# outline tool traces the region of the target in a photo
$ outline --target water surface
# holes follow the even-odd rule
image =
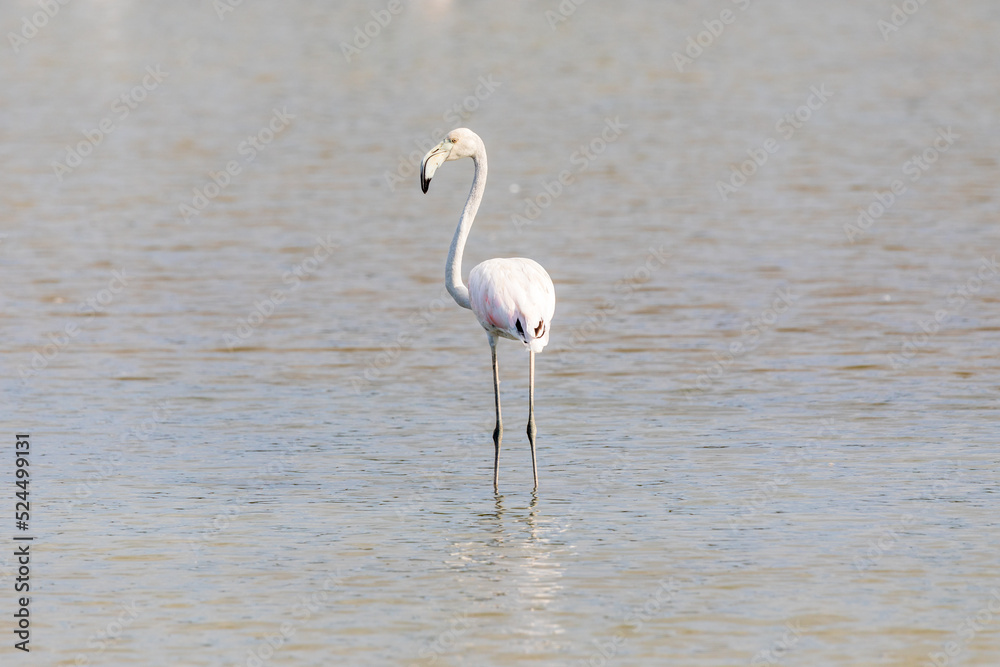
[[[998,244],[999,9],[990,2],[927,3],[885,37],[877,22],[892,19],[892,3],[642,2],[622,9],[588,2],[557,22],[557,3],[406,2],[357,54],[345,49],[388,5],[373,3],[244,3],[221,16],[211,2],[148,3],[74,0],[2,59],[0,109],[4,434],[32,434],[32,655],[2,649],[17,664],[272,665],[849,665],[998,664],[997,568]],[[513,342],[499,346],[506,432],[499,496],[492,490],[492,395],[488,344],[473,317],[453,304],[441,284],[448,245],[473,173],[468,161],[443,165],[428,195],[420,194],[414,160],[455,124],[481,133],[491,158],[487,194],[466,252],[467,267],[491,256],[532,256],[552,274],[559,297],[550,346],[537,363],[540,489],[533,495],[526,437],[527,357]],[[32,2],[9,2],[0,11],[4,34],[40,11]],[[11,558],[3,566],[5,613],[12,613]],[[677,69],[690,37],[703,51]],[[725,9],[730,22],[711,40],[706,33]],[[573,179],[553,197],[561,171]],[[858,228],[859,207],[874,217]]]

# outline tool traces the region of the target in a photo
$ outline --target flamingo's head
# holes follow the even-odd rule
[[[424,156],[421,165],[420,178],[422,191],[426,194],[430,182],[437,170],[443,162],[469,157],[475,157],[485,151],[482,140],[477,134],[466,128],[458,128],[449,132],[444,139]]]

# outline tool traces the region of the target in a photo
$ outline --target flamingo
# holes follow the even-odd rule
[[[447,261],[445,280],[447,289],[459,306],[471,309],[486,332],[491,349],[496,415],[496,424],[493,435],[495,450],[493,489],[498,490],[499,459],[503,431],[501,413],[496,345],[499,337],[523,342],[529,353],[529,408],[527,430],[531,451],[534,488],[538,487],[536,455],[536,427],[534,417],[534,382],[535,354],[542,352],[549,339],[549,329],[555,308],[555,291],[551,278],[542,266],[533,260],[525,258],[493,258],[478,264],[470,270],[468,288],[462,281],[462,259],[466,242],[484,193],[487,174],[487,157],[484,143],[477,134],[466,128],[458,128],[448,133],[444,139],[423,157],[420,175],[422,192],[427,193],[430,181],[443,162],[471,157],[475,166],[473,183],[451,244]]]

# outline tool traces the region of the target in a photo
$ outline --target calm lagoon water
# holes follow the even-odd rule
[[[1000,578],[998,574],[998,197],[1000,10],[993,2],[926,3],[893,19],[893,3],[700,2],[585,4],[430,2],[378,3],[75,2],[42,19],[36,2],[8,1],[0,9],[5,45],[0,71],[0,233],[3,437],[31,433],[31,654],[12,648],[14,555],[0,557],[5,665],[994,665],[1000,663]],[[492,490],[492,400],[489,347],[473,317],[452,303],[443,287],[444,258],[473,173],[468,161],[443,165],[429,194],[420,194],[415,162],[447,130],[462,124],[484,137],[491,161],[486,197],[466,252],[467,266],[492,256],[531,256],[552,274],[559,297],[550,345],[536,365],[540,489],[533,495],[526,437],[527,357],[513,342],[499,346],[506,431],[499,496]],[[12,513],[13,456],[4,473]]]

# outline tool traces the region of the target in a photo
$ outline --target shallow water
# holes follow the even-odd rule
[[[1000,11],[992,2],[926,3],[884,39],[878,21],[892,19],[892,3],[644,2],[623,10],[586,2],[554,26],[557,2],[472,6],[444,1],[406,3],[348,63],[343,47],[389,4],[245,3],[219,17],[211,2],[148,3],[74,0],[2,57],[0,107],[4,434],[32,434],[32,655],[0,648],[3,664],[286,665],[739,665],[991,665],[1000,662],[997,494],[998,198]],[[473,317],[453,304],[441,284],[447,248],[473,173],[468,161],[443,165],[428,195],[420,194],[414,160],[456,124],[481,133],[491,157],[486,197],[466,252],[466,267],[491,256],[532,256],[552,274],[559,298],[550,344],[536,365],[540,489],[533,495],[526,437],[527,357],[513,342],[499,346],[505,421],[500,496],[492,490],[492,395],[488,344]],[[33,2],[8,2],[0,10],[5,35],[40,10]],[[5,618],[16,610],[11,555],[0,560]],[[678,71],[689,37],[705,46]]]

